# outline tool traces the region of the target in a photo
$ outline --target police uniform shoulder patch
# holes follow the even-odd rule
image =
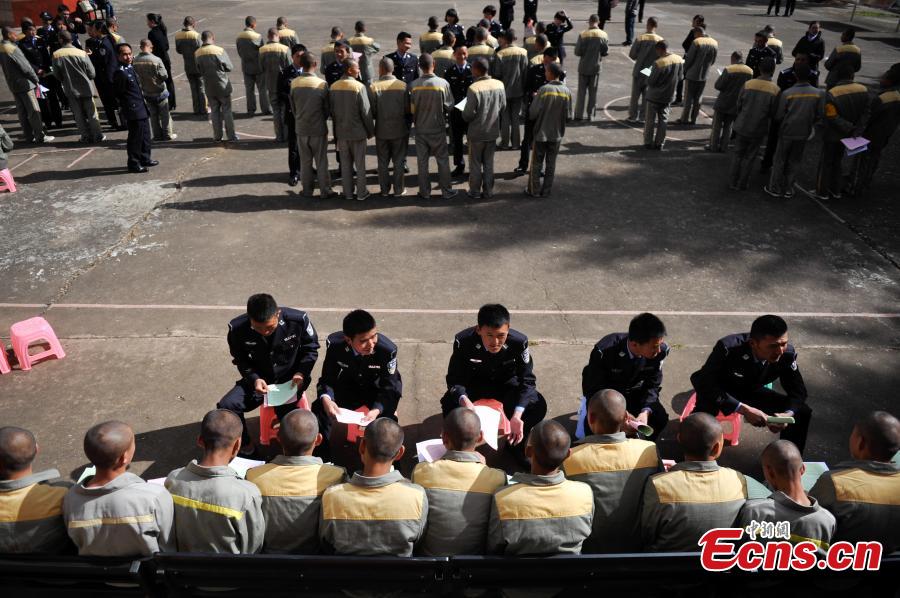
[[[309,336],[315,336],[315,331],[313,326],[312,323],[308,321],[308,325],[307,326],[306,331]]]
[[[524,363],[526,363],[526,364],[530,362],[530,351],[528,347],[526,345],[522,353],[522,358]]]
[[[798,367],[796,357],[792,362],[790,367],[792,371],[797,371]]]
[[[395,357],[388,362],[387,366],[388,374],[391,375],[395,374],[397,369],[397,358]]]

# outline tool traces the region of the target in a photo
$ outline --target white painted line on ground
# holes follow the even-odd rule
[[[607,118],[624,126],[643,133],[643,127],[633,125],[621,119],[615,118],[608,110],[609,106],[622,100],[630,100],[630,96],[622,96],[624,97],[615,98],[606,103],[603,108],[603,111]],[[667,129],[666,140],[681,141],[689,143],[704,145],[708,143],[708,140],[703,140],[699,141],[683,139],[670,135]],[[675,121],[673,120],[668,121],[670,128]],[[646,119],[646,114],[644,114],[644,118]]]
[[[9,170],[12,171],[37,157],[38,153],[34,153],[36,154],[33,154],[29,157],[13,166],[9,167]]]
[[[237,305],[169,304],[120,304],[74,303],[37,304],[29,303],[0,303],[0,308],[98,309],[133,310],[236,311],[246,310],[246,306]],[[806,318],[842,318],[895,319],[900,318],[900,313],[856,312],[787,312],[776,310],[767,310],[785,317]],[[563,315],[586,316],[633,316],[637,309],[621,310],[566,310],[520,309],[510,310],[511,314],[549,316]],[[756,317],[762,312],[754,311],[650,310],[657,315],[696,317]],[[369,308],[369,312],[395,314],[426,315],[465,315],[477,313],[477,309],[428,309],[406,308]],[[353,309],[348,307],[298,307],[310,313],[347,313]]]
[[[84,154],[77,158],[66,167],[68,169],[73,167],[74,166],[93,152],[96,148],[89,148]]]
[[[275,136],[269,136],[259,135],[237,131],[235,132],[239,135],[240,135],[248,137],[262,139],[275,140]]]

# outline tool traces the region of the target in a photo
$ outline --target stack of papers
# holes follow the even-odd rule
[[[846,149],[846,156],[852,156],[862,152],[867,151],[870,142],[868,139],[861,137],[854,137],[850,138],[846,138],[841,140]]]
[[[292,403],[297,401],[297,388],[292,381],[280,384],[267,384],[268,391],[265,397],[264,405],[268,407],[276,407]]]
[[[492,449],[497,450],[498,446],[498,434],[501,418],[500,412],[492,408],[480,405],[476,405],[474,409],[480,420],[484,440]]]
[[[366,414],[344,408],[340,408],[336,419],[338,422],[346,424],[353,424],[359,426],[364,426],[363,420]]]
[[[788,416],[767,416],[767,424],[794,424],[795,422],[794,417]]]
[[[808,492],[813,487],[820,476],[829,469],[826,463],[822,462],[804,462],[806,470],[802,477],[802,487]]]
[[[265,464],[265,461],[248,459],[240,457],[236,457],[229,463],[229,467],[236,471],[241,478],[245,477],[248,470],[254,467],[260,466]]]
[[[416,445],[418,462],[433,462],[438,460],[443,457],[447,450],[443,443],[442,439],[438,438],[419,442]]]

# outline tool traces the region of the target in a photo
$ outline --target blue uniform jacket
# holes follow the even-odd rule
[[[613,333],[602,338],[594,347],[590,356],[588,365],[582,371],[582,392],[588,399],[602,389],[613,389],[621,393],[628,399],[640,401],[641,409],[648,407],[658,401],[663,377],[662,366],[670,350],[666,344],[662,344],[659,355],[652,359],[631,355],[627,346],[628,337],[627,333]]]
[[[132,66],[120,65],[119,69],[114,72],[113,83],[124,118],[129,121],[136,120],[149,119],[149,114],[137,76]]]
[[[393,417],[402,394],[402,380],[397,363],[397,347],[391,340],[382,334],[378,334],[378,339],[372,355],[361,355],[355,352],[347,341],[342,331],[330,334],[326,342],[326,354],[321,375],[317,385],[317,396],[326,395],[339,404],[348,408],[364,404],[371,408],[379,409],[383,416]]]

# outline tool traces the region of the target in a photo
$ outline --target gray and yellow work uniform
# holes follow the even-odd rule
[[[353,52],[360,54],[358,61],[360,72],[360,79],[364,85],[368,85],[376,79],[375,56],[381,50],[380,46],[375,40],[364,33],[359,33],[348,41]]]
[[[431,54],[439,48],[441,48],[443,36],[440,31],[429,31],[419,36],[419,42],[420,54]]]
[[[489,73],[495,59],[496,50],[493,47],[485,43],[477,43],[477,44],[470,46],[468,50],[468,61],[471,65],[475,59],[480,57],[487,60],[489,67]]]
[[[870,141],[867,151],[860,153],[859,158],[858,190],[863,190],[869,186],[877,168],[881,153],[900,124],[900,87],[895,87],[884,90],[872,99],[868,123],[863,136]]]
[[[85,487],[90,478],[72,487],[65,496],[63,504],[64,519],[68,534],[82,556],[150,556],[156,553],[176,550],[172,496],[163,487],[148,483],[133,473],[125,473],[101,487]]]
[[[466,104],[462,116],[468,124],[467,136],[470,162],[469,195],[478,198],[483,193],[485,197],[492,197],[494,182],[494,156],[500,128],[500,116],[506,105],[504,86],[502,82],[486,75],[475,79],[467,91]]]
[[[608,37],[605,31],[597,27],[591,27],[580,34],[576,42],[574,53],[579,57],[578,70],[578,91],[575,109],[575,119],[580,120],[584,118],[590,119],[594,116],[596,105],[596,98],[602,59],[608,54]],[[587,112],[585,117],[585,100],[587,96]]]
[[[262,70],[259,59],[259,50],[263,44],[263,37],[252,28],[247,27],[236,37],[236,47],[241,63],[247,103],[247,112],[252,116],[256,111],[257,105],[256,94],[259,94],[259,109],[264,115],[270,112],[268,87],[265,81],[265,75]]]
[[[530,167],[528,186],[529,194],[546,197],[551,194],[556,162],[562,140],[565,133],[566,123],[572,119],[572,94],[562,81],[554,80],[547,83],[538,90],[529,107],[529,118],[533,123],[534,152]],[[543,171],[543,182],[539,179]]]
[[[170,140],[174,134],[168,99],[169,95],[166,85],[168,74],[163,62],[160,58],[149,52],[141,52],[134,57],[132,65],[137,76],[148,108],[152,133],[155,140]]]
[[[375,125],[366,87],[357,80],[345,75],[329,88],[329,98],[334,127],[334,135],[340,155],[342,183],[345,197],[352,200],[354,196],[354,183],[353,170],[355,165],[356,173],[356,198],[367,196],[365,160],[367,140],[375,133]]]
[[[71,545],[63,519],[63,501],[67,491],[66,487],[50,485],[45,482],[59,478],[59,472],[55,470],[48,470],[13,480],[0,480],[0,554],[19,553],[37,553],[56,554],[66,551]]]
[[[522,108],[524,92],[524,83],[528,64],[527,53],[524,48],[511,45],[498,51],[495,56],[492,73],[493,77],[503,82],[506,99],[505,108],[501,111],[500,130],[500,146],[506,148],[519,149],[521,141],[521,135],[519,123]]]
[[[451,178],[446,131],[449,111],[453,108],[453,98],[449,83],[444,79],[432,74],[427,74],[415,80],[410,86],[410,109],[415,127],[416,146],[419,192],[420,197],[429,197],[431,190],[429,179],[429,158],[433,155],[438,165],[439,183],[442,195],[446,196],[451,191]]]
[[[526,50],[529,63],[537,55],[542,54],[544,50],[538,51],[535,45],[536,39],[536,34],[526,36],[523,41],[523,46]]]
[[[586,483],[593,491],[594,509],[593,528],[582,549],[583,553],[604,553],[639,552],[641,548],[640,533],[640,512],[641,498],[647,481],[652,475],[663,471],[655,443],[638,439],[627,439],[623,431],[614,434],[588,435],[573,449],[571,456],[564,462],[562,467],[568,479]]]
[[[656,474],[649,479],[644,491],[641,516],[641,533],[644,550],[652,552],[699,552],[698,542],[704,533],[714,528],[731,527],[747,498],[747,482],[742,474],[732,469],[721,467],[714,461],[687,461],[674,465],[669,472]]]
[[[204,44],[195,54],[198,69],[203,77],[205,91],[211,110],[211,119],[215,141],[221,141],[223,134],[223,123],[226,137],[230,141],[237,139],[234,128],[234,121],[232,109],[232,87],[228,73],[233,70],[233,66],[225,50],[221,47],[211,44]]]
[[[775,491],[767,498],[748,500],[740,512],[733,527],[746,528],[755,522],[760,523],[769,522],[774,523],[787,522],[790,526],[790,541],[794,543],[811,542],[818,547],[820,556],[824,556],[828,549],[836,527],[836,521],[834,515],[822,507],[814,497],[807,496],[811,504],[807,506],[799,504],[781,491]],[[765,543],[768,539],[757,536],[756,540]]]
[[[320,49],[320,70],[324,71],[327,66],[336,61],[334,49],[336,40],[332,40],[330,43]]]
[[[861,136],[866,127],[871,103],[867,87],[851,80],[844,80],[831,87],[826,93],[824,113],[825,119],[825,127],[821,158],[817,178],[816,190],[818,195],[823,197],[841,195],[843,183],[842,166],[845,149],[841,141],[844,138]]]
[[[843,462],[823,474],[809,491],[819,502],[822,507],[829,510],[837,519],[837,525],[832,542],[843,541],[851,542],[870,541],[880,541],[885,555],[900,549],[900,463],[855,460]]]
[[[197,67],[195,56],[196,51],[202,46],[201,35],[193,29],[183,29],[175,33],[175,42],[176,52],[183,57],[185,74],[190,86],[194,114],[206,114],[208,110],[208,105],[206,97],[202,75]]]
[[[745,83],[753,78],[753,69],[743,64],[733,64],[724,68],[715,83],[715,89],[720,92],[714,104],[714,113],[709,146],[712,152],[726,152],[730,141],[732,126],[737,114],[738,99]]]
[[[296,31],[285,26],[283,26],[278,28],[279,43],[283,44],[290,50],[293,46],[301,43]]]
[[[450,450],[440,459],[431,463],[419,463],[413,471],[412,481],[425,489],[429,503],[427,527],[417,553],[428,556],[478,555],[485,553],[488,528],[494,493],[507,484],[506,472],[485,466],[477,453]]]
[[[280,42],[270,41],[259,48],[259,64],[273,116],[273,125],[277,143],[286,142],[287,128],[285,122],[286,110],[278,96],[278,82],[281,71],[291,63],[291,56],[289,47]]]
[[[649,77],[641,72],[654,64],[657,58],[656,45],[659,41],[663,41],[663,37],[653,33],[644,33],[636,38],[629,51],[629,56],[634,62],[632,70],[632,85],[628,119],[633,120],[640,120],[644,113],[644,105]]]
[[[166,478],[165,485],[172,497],[175,507],[175,535],[179,551],[242,554],[258,553],[262,547],[265,536],[266,522],[263,514],[261,493],[256,485],[240,478],[236,472],[228,466],[203,467],[194,460],[185,467],[174,470]]]
[[[767,41],[767,47],[771,48],[775,53],[775,58],[776,64],[781,64],[783,61],[783,45],[782,41],[774,37],[769,37]]]
[[[82,142],[88,143],[101,141],[103,136],[96,108],[93,99],[93,92],[92,81],[95,76],[95,70],[86,52],[67,43],[52,54],[52,68],[54,76],[59,80],[66,95]]]
[[[346,471],[341,467],[323,463],[320,458],[309,456],[290,456],[278,455],[270,463],[248,470],[246,479],[258,487],[262,496],[262,509],[266,524],[263,553],[315,554],[319,552],[319,538],[318,529],[321,512],[321,495],[330,487],[347,481]]]
[[[748,189],[749,178],[753,164],[766,137],[772,120],[777,110],[780,89],[769,77],[761,76],[745,83],[738,97],[737,113],[733,126],[736,135],[734,152],[729,179],[731,185],[743,189]]]
[[[415,547],[424,534],[429,506],[427,495],[422,487],[403,478],[399,472],[393,471],[382,476],[370,477],[355,473],[349,482],[330,487],[322,496],[322,519],[319,525],[319,533],[322,546],[339,555],[372,556],[412,556]]]
[[[403,161],[409,145],[409,125],[408,117],[410,110],[409,94],[406,83],[390,74],[381,77],[369,85],[369,96],[375,123],[376,148],[378,165],[378,177],[381,195],[388,196],[393,186],[393,193],[398,196],[405,192]],[[393,177],[390,172],[390,164],[393,163]]]
[[[454,63],[454,48],[447,46],[446,47],[442,47],[432,52],[432,57],[434,61],[434,74],[439,77],[444,77],[446,72]]]
[[[718,43],[711,37],[705,35],[694,39],[684,59],[684,77],[685,81],[684,104],[682,114],[678,122],[684,124],[695,124],[698,116],[709,70],[715,62],[717,55]]]
[[[661,148],[665,144],[670,104],[674,97],[677,84],[683,77],[684,62],[680,56],[671,53],[657,59],[653,64],[644,95],[646,108],[644,131],[644,145]]]
[[[580,482],[568,480],[560,470],[554,474],[544,475],[518,473],[513,476],[511,485],[496,492],[493,499],[487,544],[487,553],[513,556],[567,554],[580,554],[583,542],[590,536],[593,514],[593,497],[590,487]]]
[[[39,78],[23,52],[17,45],[7,40],[3,40],[0,44],[0,62],[5,78],[10,90],[13,94],[19,120],[26,140],[42,143],[45,137],[42,118],[35,90],[39,82]]]
[[[303,195],[309,197],[313,196],[313,174],[317,176],[320,192],[323,198],[331,194],[331,182],[328,166],[327,150],[328,136],[327,120],[330,112],[328,84],[316,75],[311,73],[303,73],[291,81],[290,92],[291,106],[294,117],[300,157],[300,169]]]
[[[861,68],[861,51],[859,47],[851,43],[836,46],[832,51],[828,58],[823,64],[828,73],[825,80],[826,89],[830,89],[838,84],[847,80],[852,80],[854,76]]]
[[[814,129],[824,119],[825,92],[807,83],[799,83],[781,93],[775,119],[781,123],[776,151],[769,186],[770,191],[777,193],[792,193],[797,171],[801,165],[805,146]]]

